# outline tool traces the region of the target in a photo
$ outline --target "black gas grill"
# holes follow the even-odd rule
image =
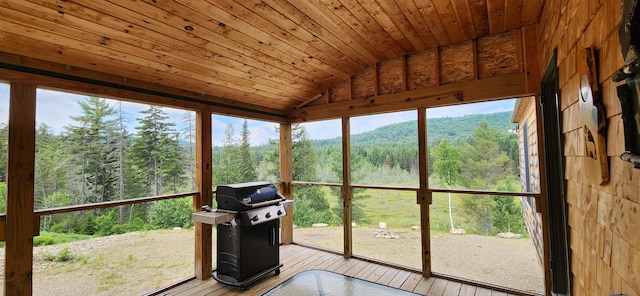
[[[253,182],[249,183],[235,184],[217,186],[216,192],[217,212],[223,212],[235,214],[235,218],[228,222],[217,225],[217,268],[212,277],[223,283],[244,288],[273,271],[278,275],[282,266],[279,260],[279,218],[286,215],[285,207],[280,203],[287,200],[280,195],[274,185],[269,182]]]

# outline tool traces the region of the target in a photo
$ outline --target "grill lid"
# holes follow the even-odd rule
[[[244,183],[221,185],[217,186],[216,191],[216,201],[219,209],[235,211],[242,211],[270,205],[274,205],[286,199],[278,193],[274,184],[270,182],[250,182],[248,183]]]

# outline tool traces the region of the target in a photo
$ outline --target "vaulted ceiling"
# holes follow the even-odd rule
[[[514,29],[537,22],[544,0],[246,0],[108,0],[6,0],[0,2],[0,52],[62,64],[70,68],[86,69],[204,94],[281,110],[289,110],[319,95],[325,90],[376,63],[404,55]]]

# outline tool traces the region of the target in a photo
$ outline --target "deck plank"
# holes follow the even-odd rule
[[[446,280],[437,278],[434,282],[429,291],[426,295],[431,296],[442,296],[445,290],[448,283],[448,281]]]
[[[460,290],[459,296],[475,296],[476,292],[476,287],[471,285],[465,284],[463,284]]]
[[[155,295],[174,296],[205,296],[209,295],[224,296],[259,296],[298,273],[303,271],[315,269],[332,271],[341,274],[402,289],[423,295],[441,296],[446,295],[473,296],[502,296],[507,294],[503,292],[493,291],[488,289],[438,278],[424,278],[422,274],[377,264],[359,259],[344,259],[343,256],[328,252],[292,244],[292,245],[281,246],[280,253],[283,266],[279,275],[271,274],[251,285],[244,292],[240,288],[222,284],[210,278],[202,281],[194,280]]]

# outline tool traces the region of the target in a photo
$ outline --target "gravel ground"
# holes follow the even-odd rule
[[[34,295],[136,295],[156,289],[173,281],[185,278],[193,274],[194,242],[193,230],[137,232],[98,238],[52,246],[34,247]],[[433,233],[431,241],[432,251],[432,270],[436,272],[539,293],[543,293],[543,274],[535,256],[535,250],[531,241],[527,239],[509,239],[472,235],[453,235],[446,233]],[[420,247],[419,232],[408,229],[388,229],[398,238],[378,238],[374,236],[378,229],[359,227],[353,227],[354,242],[353,253],[360,255],[420,268]],[[298,229],[294,229],[294,240],[318,245],[342,251],[342,227]],[[73,262],[57,263],[44,260],[44,254],[56,254],[67,246],[77,260]],[[4,251],[0,249],[0,265],[4,267]],[[1,274],[5,268],[0,268]],[[1,275],[0,287],[3,279]]]

